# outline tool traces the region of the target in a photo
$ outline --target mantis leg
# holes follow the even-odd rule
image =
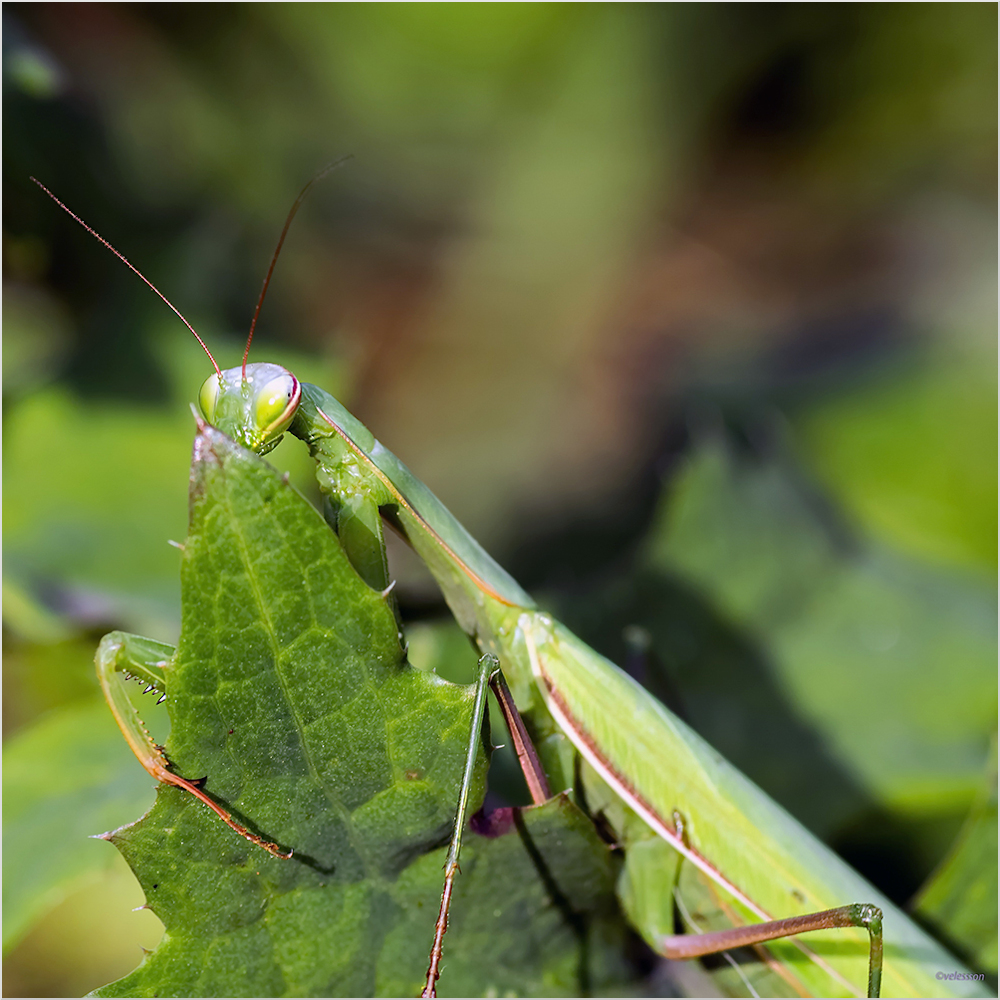
[[[376,498],[365,492],[357,492],[340,498],[340,502],[337,506],[337,518],[336,531],[350,562],[364,581],[374,590],[385,591],[389,585],[389,575],[381,516]]]
[[[98,679],[110,708],[126,740],[140,762],[150,775],[158,781],[183,789],[196,797],[238,834],[277,857],[290,858],[293,853],[256,835],[234,820],[230,813],[213,801],[199,786],[198,782],[183,778],[172,771],[162,748],[154,742],[127,693],[124,681],[135,678],[146,685],[145,692],[159,693],[161,702],[166,698],[167,681],[166,676],[174,651],[173,647],[148,639],[120,632],[112,632],[103,638],[95,658]]]
[[[158,769],[165,769],[167,763],[160,747],[154,742],[126,692],[124,681],[133,678],[146,684],[146,693],[160,693],[159,702],[166,697],[166,680],[164,670],[168,668],[174,653],[173,647],[148,639],[117,631],[104,636],[95,657],[97,675],[107,702],[128,744],[149,773],[162,782]]]
[[[697,934],[671,935],[660,940],[658,949],[663,956],[670,959],[690,959],[811,931],[835,928],[862,927],[868,930],[870,938],[868,996],[879,997],[882,965],[882,911],[872,904],[851,904],[811,914],[737,927],[722,931]]]
[[[487,653],[480,658],[472,722],[465,769],[453,834],[445,866],[445,880],[425,986],[422,997],[436,997],[435,985],[439,975],[443,938],[447,928],[449,911],[455,876],[459,870],[459,856],[466,817],[468,800],[480,738],[487,686],[492,689],[501,709],[523,772],[535,805],[540,805],[551,797],[547,780],[537,754],[512,697],[495,655]]]
[[[449,911],[455,876],[459,870],[459,857],[469,798],[480,740],[488,686],[491,678],[498,671],[499,661],[491,654],[484,654],[479,661],[479,675],[476,686],[473,712],[467,756],[453,832],[445,865],[445,878],[438,918],[436,923],[426,982],[421,997],[436,997],[435,983],[439,977],[443,938],[447,928]]]
[[[529,736],[501,670],[497,667],[490,678],[489,683],[503,715],[524,777],[534,805],[541,805],[551,797],[548,781],[535,748]]]
[[[669,935],[659,939],[657,949],[665,958],[677,960],[691,959],[811,931],[837,928],[862,927],[868,930],[870,943],[869,960],[868,997],[879,997],[882,966],[882,911],[872,904],[851,904],[810,914],[738,927],[722,931],[694,934]],[[550,794],[544,772],[500,670],[496,669],[489,681],[505,718],[524,775],[536,806],[546,800]],[[674,815],[679,833],[683,838],[683,823],[679,815]]]

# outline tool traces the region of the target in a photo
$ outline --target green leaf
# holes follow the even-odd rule
[[[985,778],[979,795],[951,851],[917,896],[913,908],[916,915],[931,925],[937,933],[948,941],[954,951],[976,968],[997,974],[997,875],[998,837],[997,814],[997,747],[995,739],[988,753]]]
[[[993,574],[996,566],[997,524],[996,344],[991,332],[968,345],[962,344],[963,329],[948,329],[950,343],[913,360],[907,368],[863,384],[808,409],[795,421],[799,441],[806,460],[830,492],[870,534],[918,557]],[[986,319],[985,326],[991,328],[996,320]]]
[[[152,802],[152,779],[138,767],[103,701],[58,709],[4,744],[4,825],[3,936],[5,950],[18,941],[39,917],[88,880],[99,877],[113,862],[113,854],[107,846],[90,838],[124,823]]]
[[[494,839],[472,834],[465,842],[445,948],[444,970],[437,988],[440,996],[559,995],[570,996],[623,987],[635,973],[625,964],[620,950],[625,935],[614,898],[616,864],[588,818],[563,795],[539,807],[498,811],[493,822],[507,831]],[[435,851],[409,867],[395,887],[394,898],[402,912],[401,920],[385,944],[379,959],[377,994],[385,996],[418,996],[426,959],[427,905],[439,895],[443,854]]]
[[[783,462],[740,456],[719,441],[706,443],[694,456],[664,501],[648,564],[680,578],[759,649],[779,687],[822,740],[844,774],[866,795],[890,808],[915,815],[966,809],[978,784],[982,753],[995,727],[996,684],[995,593],[972,580],[914,562],[867,540],[852,538],[840,528],[820,498],[810,493]]]
[[[425,971],[442,882],[443,844],[450,832],[464,762],[472,704],[471,691],[407,665],[390,603],[362,582],[324,521],[275,471],[209,427],[197,437],[191,480],[191,522],[182,562],[183,627],[176,657],[167,672],[172,729],[166,752],[178,773],[206,778],[204,789],[255,831],[295,850],[291,860],[276,859],[239,837],[188,793],[161,786],[152,812],[112,837],[141,881],[150,908],[165,922],[164,941],[137,971],[97,995],[358,995],[417,992]],[[574,808],[565,804],[525,815],[525,830],[494,839],[470,837],[446,951],[445,975],[505,990],[531,985],[577,994],[588,914],[613,912],[609,852]],[[552,898],[569,899],[570,920]],[[605,955],[597,935],[591,964]],[[480,759],[477,799],[481,799],[484,758]],[[547,881],[539,868],[560,873]],[[512,967],[500,959],[519,955]]]

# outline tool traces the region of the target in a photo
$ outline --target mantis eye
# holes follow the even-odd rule
[[[267,438],[274,437],[284,432],[292,421],[300,396],[299,382],[289,373],[285,373],[266,383],[258,393],[254,404],[256,425]]]
[[[217,405],[220,393],[220,385],[218,375],[213,373],[204,383],[199,394],[199,403],[203,414],[209,423],[214,423]]]

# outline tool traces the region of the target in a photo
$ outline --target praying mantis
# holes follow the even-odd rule
[[[631,678],[586,645],[545,611],[500,567],[411,471],[334,397],[275,363],[247,363],[253,332],[282,243],[309,187],[334,165],[306,184],[289,213],[259,298],[241,366],[221,370],[201,337],[152,283],[139,275],[185,323],[208,354],[215,369],[199,391],[200,417],[250,451],[264,456],[288,433],[304,442],[313,458],[320,489],[331,502],[333,527],[353,567],[368,586],[387,595],[392,589],[383,530],[386,524],[400,534],[432,572],[456,620],[482,652],[465,775],[424,996],[433,996],[441,962],[448,901],[456,874],[471,770],[488,685],[497,695],[535,803],[568,788],[625,852],[618,897],[629,920],[654,951],[667,958],[688,959],[750,945],[796,995],[935,995],[943,984],[934,974],[958,968],[957,962]],[[178,776],[142,724],[123,689],[122,674],[137,675],[159,692],[165,646],[132,637],[114,647],[103,644],[97,670],[106,698],[129,745],[150,774],[197,797],[238,834],[278,858],[292,853],[241,825],[194,782]],[[706,896],[712,899],[720,924],[705,931],[688,914]],[[135,271],[131,264],[40,184],[53,199]],[[676,933],[675,910],[688,933]],[[948,986],[972,987],[972,982],[948,980]],[[526,718],[538,750],[533,747],[521,717]]]

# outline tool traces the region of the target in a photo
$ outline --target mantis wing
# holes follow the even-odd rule
[[[653,830],[732,900],[747,922],[809,913],[854,901],[871,902],[883,909],[885,943],[884,996],[897,996],[984,995],[975,979],[941,981],[937,972],[964,971],[959,962],[634,681],[562,627],[538,613],[524,613],[519,623],[531,665],[553,715],[595,772]],[[838,995],[846,987],[857,992],[866,979],[867,945],[863,931],[804,934],[801,948],[789,940],[769,945],[807,990],[817,995]],[[685,836],[677,837],[674,812],[683,817]],[[640,870],[628,874],[634,884],[646,877]],[[851,937],[858,939],[853,949],[844,944]]]

